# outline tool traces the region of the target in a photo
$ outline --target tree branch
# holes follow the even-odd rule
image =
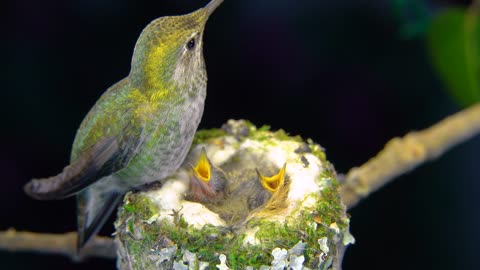
[[[77,261],[87,257],[97,257],[110,259],[114,259],[116,256],[116,248],[113,239],[109,237],[103,237],[97,236],[94,238],[82,249],[81,254],[78,255],[76,250],[77,232],[71,232],[63,234],[40,233],[24,232],[18,232],[14,229],[10,229],[6,231],[0,231],[0,249],[11,251],[21,251],[57,254],[68,256]]]
[[[388,183],[397,176],[408,172],[427,161],[435,159],[452,147],[471,138],[480,132],[480,104],[476,104],[447,118],[427,129],[417,132],[411,132],[402,138],[395,138],[391,140],[385,145],[384,149],[366,163],[359,167],[352,168],[348,173],[342,186],[341,194],[345,204],[350,208],[356,205],[360,200]]]

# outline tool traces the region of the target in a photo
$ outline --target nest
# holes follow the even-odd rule
[[[118,249],[118,269],[340,269],[342,257],[346,246],[355,241],[349,232],[349,219],[339,194],[335,171],[327,160],[323,149],[310,139],[305,141],[298,136],[290,136],[282,130],[273,132],[267,127],[258,128],[246,121],[230,120],[220,129],[198,131],[189,153],[184,163],[174,175],[142,190],[128,193],[118,211],[118,218],[115,224]],[[214,201],[195,201],[190,195],[192,173],[201,151],[205,151],[210,162],[222,174],[227,184],[221,198]]]

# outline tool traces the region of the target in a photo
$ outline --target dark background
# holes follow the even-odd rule
[[[229,118],[246,118],[258,125],[267,124],[313,140],[326,147],[328,156],[340,173],[361,164],[381,149],[390,138],[426,127],[459,110],[430,64],[424,38],[402,39],[398,32],[402,23],[392,10],[392,1],[375,0],[325,1],[315,0],[226,0],[207,23],[204,52],[209,75],[208,96],[201,127],[206,128],[218,127]],[[63,232],[75,230],[75,200],[71,198],[61,201],[43,202],[31,200],[22,191],[22,187],[31,177],[44,177],[58,173],[67,164],[75,131],[85,114],[107,87],[128,74],[134,44],[141,30],[156,17],[190,12],[204,5],[206,0],[132,1],[81,0],[58,1],[8,0],[6,6],[0,48],[5,65],[1,65],[1,96],[0,169],[2,173],[0,193],[0,231],[10,227],[39,232]],[[480,269],[478,254],[480,218],[478,214],[480,203],[479,136],[450,151],[441,158],[399,178],[351,210],[351,231],[358,242],[347,249],[343,269]],[[65,257],[34,254],[0,252],[0,269],[114,269],[115,261],[93,259],[77,265]],[[453,5],[467,5],[470,1],[428,1],[431,12]],[[111,221],[102,233],[113,232]]]

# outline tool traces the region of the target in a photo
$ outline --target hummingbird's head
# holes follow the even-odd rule
[[[212,0],[205,7],[186,15],[161,17],[151,22],[142,32],[136,44],[132,60],[132,65],[130,75],[131,80],[140,87],[145,86],[151,88],[169,87],[173,85],[192,86],[199,83],[205,86],[206,82],[206,75],[205,66],[202,49],[203,45],[203,33],[206,22],[215,9],[224,1],[222,0]]]

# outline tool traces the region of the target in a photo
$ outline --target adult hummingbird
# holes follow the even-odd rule
[[[112,86],[104,93],[87,115],[79,127],[74,141],[69,165],[59,174],[48,178],[31,180],[24,188],[27,194],[36,199],[45,200],[60,199],[77,194],[78,216],[78,239],[77,243],[79,251],[92,236],[96,234],[121,199],[125,192],[151,182],[168,177],[181,165],[191,145],[194,134],[199,124],[203,112],[206,93],[207,78],[202,49],[202,39],[206,21],[223,0],[212,0],[205,7],[186,15],[161,17],[153,21],[142,31],[135,46],[129,75]]]

